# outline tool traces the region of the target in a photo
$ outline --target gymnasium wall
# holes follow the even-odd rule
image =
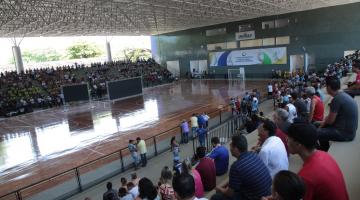
[[[190,60],[204,60],[208,59],[208,52],[207,45],[216,43],[235,42],[235,33],[239,31],[239,25],[246,24],[252,24],[255,32],[256,39],[285,36],[290,36],[290,44],[286,45],[245,48],[240,48],[239,40],[236,43],[235,49],[249,49],[279,47],[287,47],[288,60],[286,65],[253,65],[245,66],[245,70],[247,78],[263,78],[271,76],[271,69],[278,69],[289,70],[290,66],[290,55],[299,54],[304,54],[304,47],[308,54],[315,56],[315,62],[312,67],[318,70],[325,68],[327,64],[333,63],[343,56],[346,50],[360,49],[360,3],[354,3],[340,6],[324,8],[307,11],[265,17],[210,26],[169,33],[159,35],[155,35],[151,37],[153,55],[161,64],[165,65],[166,61],[179,60],[180,66],[180,72],[183,77],[190,68]],[[271,20],[282,19],[284,18],[289,19],[289,24],[287,27],[264,30],[262,28],[262,22]],[[210,36],[206,36],[206,30],[217,29],[220,28],[226,28],[226,33],[222,35]],[[209,67],[209,73],[227,73],[227,69],[232,68],[239,68],[235,66],[233,67]]]

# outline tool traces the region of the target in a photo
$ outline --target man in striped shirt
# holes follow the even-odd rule
[[[212,200],[227,199],[255,200],[259,200],[263,196],[267,196],[271,194],[271,188],[272,180],[269,172],[267,168],[264,163],[260,160],[256,154],[248,151],[248,146],[246,137],[242,135],[235,135],[232,137],[232,141],[230,145],[230,149],[232,156],[236,157],[237,159],[232,165],[230,169],[229,176],[229,182],[220,187],[217,187],[216,189],[218,193],[211,198]]]

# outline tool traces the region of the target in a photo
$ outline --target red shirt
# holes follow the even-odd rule
[[[356,84],[360,84],[360,72],[358,72],[356,78]]]
[[[275,134],[275,135],[281,139],[285,147],[287,152],[288,152],[287,140],[287,136],[281,129],[277,128]]]
[[[306,160],[302,168],[299,172],[298,175],[302,177],[305,183],[306,187],[306,192],[304,200],[349,200],[349,198],[342,173],[339,167],[336,162],[328,153],[321,151],[316,151],[313,155]]]
[[[215,188],[216,184],[216,170],[214,160],[210,158],[206,157],[202,158],[201,158],[199,163],[196,167],[196,169],[199,173],[201,177],[201,178],[204,188],[205,191],[209,191]]]
[[[320,98],[321,97],[319,97],[315,95],[312,97],[314,98],[312,99],[316,101],[315,106],[314,112],[313,115],[313,119],[311,120],[316,121],[323,121],[324,115],[324,107],[323,103]]]

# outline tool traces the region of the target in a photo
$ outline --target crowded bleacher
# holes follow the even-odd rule
[[[324,74],[313,74],[308,78],[299,71],[284,80],[274,80],[268,88],[268,98],[274,98],[275,111],[271,119],[265,118],[256,105],[258,100],[256,92],[248,93],[243,97],[231,98],[230,105],[234,117],[245,118],[249,123],[256,120],[251,126],[246,123],[240,128],[248,131],[233,134],[228,149],[225,145],[221,145],[218,137],[211,137],[212,148],[208,149],[199,141],[195,156],[195,166],[188,158],[181,162],[179,170],[175,165],[172,173],[166,165],[162,170],[157,188],[151,181],[145,177],[136,182],[136,174],[132,179],[130,186],[126,186],[126,178],[122,177],[122,185],[118,192],[107,186],[108,191],[104,195],[104,200],[117,199],[123,200],[144,199],[154,200],[159,199],[167,200],[174,199],[200,199],[206,197],[206,193],[215,189],[215,194],[208,196],[211,200],[227,200],[232,199],[261,200],[348,200],[349,196],[345,183],[343,173],[335,159],[327,152],[330,148],[329,141],[351,142],[355,137],[358,126],[358,108],[353,98],[346,93],[357,94],[360,81],[360,62],[357,58],[358,51],[356,55],[352,55],[350,65],[348,60],[334,65],[329,65]],[[181,123],[182,133],[182,143],[186,144],[190,128],[196,135],[189,139],[194,139],[201,135],[196,130],[208,127],[202,122],[203,115],[192,114],[190,127],[185,120]],[[289,157],[298,154],[304,163],[297,174],[289,170]],[[351,70],[357,74],[356,81],[348,84],[349,88],[344,91],[340,90],[341,86],[340,78],[344,76]],[[319,93],[323,86],[332,98],[329,107],[329,113],[325,115],[324,104],[325,100]],[[258,143],[254,146],[249,146],[246,136],[256,129],[258,133]],[[226,176],[226,182],[221,184],[216,182],[216,176]],[[236,161],[229,166],[229,151]],[[179,146],[173,137],[170,145]],[[133,152],[137,151],[136,147],[139,143],[133,143]],[[178,163],[180,158],[176,158]]]
[[[103,63],[94,63],[89,67],[82,65],[75,64],[71,66],[56,67],[27,70],[23,73],[19,74],[14,71],[8,72],[0,73],[0,116],[12,116],[21,114],[31,112],[35,109],[42,109],[62,105],[63,103],[63,97],[61,93],[61,86],[77,83],[88,83],[92,98],[97,99],[103,98],[106,93],[106,81],[117,80],[133,77],[142,76],[144,87],[149,87],[165,83],[171,82],[175,79],[170,72],[165,68],[161,66],[152,59],[140,60],[135,62],[125,61],[118,61]]]

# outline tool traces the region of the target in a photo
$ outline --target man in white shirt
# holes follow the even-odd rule
[[[147,158],[146,156],[147,150],[145,141],[139,137],[137,137],[137,146],[138,150],[140,153],[141,160],[142,164],[142,167],[146,167],[147,163]]]
[[[269,120],[265,120],[258,128],[259,143],[258,146],[252,149],[257,151],[260,158],[268,168],[272,179],[279,171],[284,170],[288,170],[289,164],[288,160],[287,153],[285,146],[281,139],[275,135],[276,127],[275,123]]]
[[[133,185],[135,184],[132,182],[128,182],[127,185],[127,189],[131,195],[132,195],[133,199],[137,199],[136,198],[139,194],[139,189],[137,185]]]
[[[273,87],[271,83],[268,83],[267,89],[268,91],[268,97],[271,98],[273,94]]]
[[[197,130],[199,126],[198,123],[198,119],[195,113],[194,113],[190,119],[191,123],[192,137],[193,140],[196,136],[196,130]]]
[[[297,116],[297,112],[296,108],[292,103],[288,103],[286,106],[286,109],[288,112],[289,113],[288,120],[290,123],[293,123],[293,121]]]

